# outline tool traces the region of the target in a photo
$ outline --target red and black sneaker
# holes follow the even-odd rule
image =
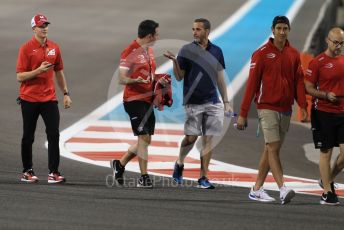
[[[48,176],[48,183],[61,183],[66,182],[65,176],[64,178],[60,173],[61,172],[55,172],[53,173],[49,173]]]
[[[36,174],[34,173],[33,169],[30,169],[28,170],[22,174],[21,181],[25,182],[32,183],[38,182],[38,177],[34,175]]]

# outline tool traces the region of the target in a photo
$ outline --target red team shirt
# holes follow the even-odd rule
[[[58,45],[48,39],[46,43],[43,47],[34,37],[29,41],[20,47],[17,64],[17,73],[28,72],[38,68],[44,60],[56,65],[46,72],[40,74],[36,77],[32,79],[22,82],[20,86],[20,90],[19,97],[25,101],[34,102],[40,102],[55,101],[57,100],[55,91],[54,78],[54,71],[59,71],[63,69],[63,64],[60,49]]]
[[[59,71],[63,69],[63,62],[61,56],[60,50],[58,45],[48,39],[44,46],[41,46],[39,42],[34,37],[29,41],[20,47],[16,69],[16,73],[23,72],[28,72],[33,70],[39,67],[44,60],[56,65],[48,71],[42,73],[38,75],[35,78],[21,82],[20,89],[20,98],[27,101],[32,102],[40,102],[55,101],[57,100],[56,95],[54,83],[54,71]]]
[[[242,102],[240,115],[246,118],[248,113],[252,99],[254,98],[257,105],[257,109],[267,109],[282,112],[292,111],[292,107],[295,98],[301,108],[306,108],[305,88],[303,80],[304,78],[301,65],[299,52],[294,48],[287,41],[284,48],[281,53],[274,45],[271,37],[268,42],[253,53],[251,60],[249,76],[243,101]]]
[[[344,56],[338,56],[333,58],[328,56],[324,52],[311,61],[308,68],[306,72],[306,80],[314,84],[320,91],[331,92],[335,93],[338,96],[344,96]],[[321,111],[333,113],[344,113],[344,98],[338,100],[334,103],[328,101],[324,99],[315,99],[313,102],[313,106],[317,109]]]
[[[150,79],[150,83],[133,84],[127,85],[125,87],[123,98],[124,102],[135,101],[144,101],[151,104],[153,99],[153,95],[154,85],[153,86],[154,75],[156,68],[156,63],[154,57],[153,51],[150,47],[147,51],[143,48],[134,40],[122,53],[119,67],[125,69],[129,70],[128,76],[133,79],[140,77],[144,79]]]

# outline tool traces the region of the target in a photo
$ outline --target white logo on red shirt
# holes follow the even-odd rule
[[[251,63],[250,65],[250,69],[254,69],[256,65],[256,63]]]
[[[145,56],[141,54],[142,55],[139,55],[137,56],[138,60],[138,62],[144,64],[142,63],[146,63]]]
[[[265,46],[260,49],[262,51],[267,47]]]
[[[266,57],[272,59],[276,57],[276,54],[272,53],[268,53],[267,55],[266,53]]]
[[[308,69],[306,71],[306,75],[311,76],[312,74],[312,70]]]
[[[331,67],[332,69],[334,65],[331,63],[327,63],[324,67],[330,69]]]
[[[47,56],[55,56],[55,49],[51,49],[48,53]]]

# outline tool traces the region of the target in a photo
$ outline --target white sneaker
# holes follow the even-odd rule
[[[282,206],[284,204],[285,204],[289,203],[295,195],[295,191],[286,187],[285,186],[284,184],[280,189],[280,197]]]
[[[275,198],[272,197],[268,195],[268,194],[263,188],[262,186],[259,190],[255,191],[253,189],[253,187],[252,187],[249,194],[249,198],[252,200],[254,200],[262,202],[271,202],[275,201]]]

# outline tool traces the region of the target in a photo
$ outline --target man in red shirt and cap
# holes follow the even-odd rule
[[[59,125],[60,117],[54,83],[54,76],[56,77],[58,85],[64,95],[63,103],[65,108],[71,108],[71,101],[63,70],[63,63],[59,46],[55,43],[47,39],[49,22],[46,16],[38,14],[31,19],[31,25],[34,36],[27,42],[20,47],[16,69],[17,79],[20,83],[20,91],[18,100],[21,106],[23,121],[23,135],[21,145],[21,152],[23,167],[23,173],[20,181],[29,182],[37,182],[38,179],[32,168],[32,145],[34,141],[34,135],[38,118],[41,115],[45,124],[48,143],[48,164],[49,170],[48,179],[48,183],[57,183],[64,182],[65,179],[58,170],[60,158],[59,145]]]

